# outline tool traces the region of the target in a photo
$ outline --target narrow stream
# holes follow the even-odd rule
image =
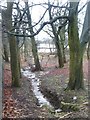
[[[27,68],[21,69],[22,74],[26,77],[31,80],[32,85],[33,89],[33,91],[35,95],[38,100],[38,102],[40,106],[44,105],[48,105],[48,106],[52,107],[52,106],[48,100],[46,100],[48,99],[44,97],[44,96],[39,89],[39,85],[41,84],[40,79],[36,77],[35,73],[33,73],[30,71],[30,67],[25,67]]]

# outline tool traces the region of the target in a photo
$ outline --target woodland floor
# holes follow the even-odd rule
[[[21,80],[20,79],[21,87],[19,88],[12,88],[11,85],[11,75],[10,66],[8,63],[4,63],[4,72],[3,91],[3,119],[7,120],[8,117],[11,120],[13,120],[10,118],[17,118],[21,120],[21,118],[27,118],[31,119],[32,118],[38,120],[38,118],[43,118],[46,120],[48,119],[46,118],[55,118],[55,120],[61,118],[83,118],[80,120],[83,120],[88,117],[88,62],[85,58],[84,63],[84,81],[86,90],[84,92],[83,90],[77,91],[71,91],[65,92],[64,89],[66,86],[68,82],[68,74],[69,72],[68,67],[68,63],[65,64],[64,68],[59,69],[57,66],[57,62],[54,60],[49,62],[48,60],[47,64],[43,64],[46,63],[45,61],[43,62],[42,60],[42,65],[43,65],[44,71],[40,72],[36,72],[37,76],[41,75],[40,78],[42,82],[41,83],[41,89],[43,93],[46,89],[51,92],[57,94],[59,99],[63,98],[64,102],[72,102],[72,97],[76,96],[77,98],[77,99],[76,103],[80,105],[78,111],[67,111],[59,113],[54,114],[53,112],[45,106],[46,107],[41,107],[37,105],[37,98],[36,100],[34,93],[33,95],[33,91],[31,83],[27,78],[23,76]],[[23,68],[28,65],[25,63],[23,63]],[[76,119],[79,120],[81,119]]]

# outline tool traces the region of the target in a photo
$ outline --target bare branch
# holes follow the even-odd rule
[[[79,9],[78,13],[82,11],[82,9],[86,6],[88,2],[86,4],[81,7],[83,8],[80,8],[80,11]]]
[[[49,35],[52,39],[54,38],[48,31],[44,30],[43,31]]]
[[[68,19],[69,21],[69,16],[58,16],[53,19],[49,21],[43,23],[40,27],[36,32],[37,33],[34,33],[30,35],[17,34],[14,32],[15,33],[8,31],[7,32],[8,34],[16,36],[22,37],[26,36],[24,37],[32,37],[37,35],[44,27],[45,26],[48,24],[51,24],[59,19]]]
[[[65,27],[63,26],[67,25],[67,20],[65,20],[65,22],[61,24],[58,28],[57,34],[58,32],[58,35],[62,27]]]
[[[44,17],[49,8],[47,8],[40,19],[36,24],[31,27],[31,28],[34,27],[39,24]]]

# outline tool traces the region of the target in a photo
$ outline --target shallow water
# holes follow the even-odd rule
[[[30,67],[26,67],[26,68],[23,69],[25,70],[21,69],[22,74],[26,77],[31,80],[32,85],[33,89],[33,91],[35,95],[38,100],[38,102],[40,106],[47,105],[51,107],[53,106],[50,104],[50,103],[44,96],[41,92],[39,88],[40,83],[41,85],[40,79],[36,77],[35,73],[33,73],[30,71]]]

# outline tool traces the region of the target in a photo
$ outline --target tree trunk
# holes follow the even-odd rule
[[[64,63],[66,63],[66,59],[64,46],[65,40],[65,28],[65,27],[61,29],[63,30],[61,30],[59,35],[60,35],[61,42],[62,50],[62,54]]]
[[[69,39],[68,37],[69,41],[70,57],[70,66],[69,71],[70,69],[69,78],[68,89],[69,89],[73,90],[82,88],[82,89],[84,88],[83,75],[83,50],[81,49],[79,37],[78,30],[77,14],[77,3],[73,2],[75,3],[71,2],[70,5],[71,8],[74,8],[75,11],[70,11],[70,16],[71,18],[69,23],[69,27],[68,31],[69,31],[68,35]]]
[[[18,62],[19,70],[20,78],[22,78],[21,69],[21,65],[20,61],[21,61],[20,55],[20,51],[18,47]]]
[[[60,69],[61,68],[64,66],[64,61],[63,60],[61,48],[60,43],[58,36],[59,35],[55,35],[55,44],[57,51],[58,61]]]
[[[70,49],[70,67],[69,71],[70,69],[69,78],[68,89],[74,90],[77,89],[81,89],[82,88],[83,89],[84,88],[83,75],[83,56],[82,58],[80,54],[82,53],[79,54],[74,52],[73,53]]]
[[[18,69],[19,69],[20,78],[22,78],[22,74],[21,74],[21,64],[20,64],[21,58],[20,58],[20,49],[19,49],[18,43],[17,43],[17,57],[18,57],[17,59],[18,59]],[[16,41],[17,42],[17,41]]]
[[[4,96],[2,94],[3,93],[3,89],[2,88],[3,86],[2,85],[4,85],[2,84],[3,83],[3,61],[2,61],[2,21],[0,17],[0,117],[2,119],[3,116],[2,116],[2,103],[4,102],[2,101],[2,96]],[[0,12],[2,12],[0,8]],[[1,7],[0,7],[1,8]]]
[[[4,60],[7,62],[9,62],[8,54],[7,47],[6,45],[3,45],[4,53]]]
[[[27,61],[28,53],[28,42],[26,38],[24,36],[24,55],[25,61]],[[29,47],[30,47],[30,46],[29,45]]]
[[[7,62],[9,62],[9,46],[7,34],[6,32],[5,34],[3,30],[2,32],[2,36],[3,50],[3,54],[4,52],[3,59]],[[5,21],[6,17],[4,13],[4,10],[2,10],[2,25],[5,25]]]
[[[64,63],[66,63],[66,57],[65,52],[64,43],[62,41],[62,47],[63,59]]]
[[[19,38],[20,40],[19,36],[16,36],[16,40],[17,48],[17,56],[18,62],[18,66],[20,77],[21,79],[22,77],[21,71],[21,67],[20,60],[21,62],[20,54],[20,50],[19,45],[20,41]],[[20,24],[21,23],[17,23],[17,27],[16,32],[18,35],[20,31],[19,32]]]
[[[34,56],[35,69],[38,70],[36,71],[41,70],[41,68],[38,55],[37,47],[36,42],[34,37],[31,37],[32,48],[33,58]],[[29,9],[28,2],[25,2],[26,6],[27,9],[28,7],[27,12],[27,16],[30,29],[30,33],[33,34],[34,32],[33,31],[32,24],[31,15]]]
[[[57,51],[58,61],[59,66],[61,69],[64,65],[63,56],[62,55],[61,46],[58,34],[56,33],[56,29],[54,24],[53,23],[51,24],[52,30],[54,37],[55,40],[54,40]],[[52,20],[51,11],[51,9],[49,9],[49,16],[50,20]],[[49,4],[48,3],[48,5],[49,5]]]
[[[37,46],[34,38],[31,38],[32,47],[32,51],[34,58],[35,67],[37,71],[42,69],[41,68],[39,61],[37,49]]]
[[[87,51],[87,58],[89,61],[90,57],[90,42],[89,40]]]
[[[14,36],[10,36],[9,34],[9,38],[10,50],[10,59],[11,65],[12,79],[12,86],[19,87],[20,85],[19,80],[20,82],[20,74],[19,71],[20,73],[19,69],[19,65],[18,60],[19,62],[18,57],[18,53],[16,40]]]
[[[10,60],[11,66],[12,80],[12,86],[19,87],[20,85],[19,81],[20,79],[19,67],[18,60],[18,55],[17,44],[15,36],[11,35],[8,34],[9,43],[10,47]],[[7,20],[6,25],[8,26],[6,26],[9,32],[12,28],[12,10],[13,2],[7,2],[7,9],[6,16]]]

